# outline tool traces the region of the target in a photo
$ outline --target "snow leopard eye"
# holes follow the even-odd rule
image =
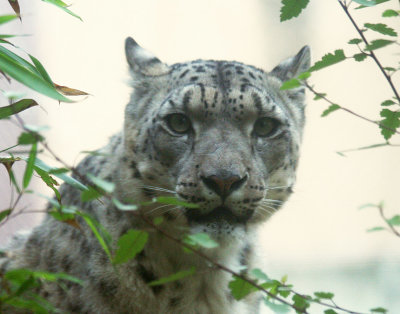
[[[189,119],[186,115],[178,113],[167,115],[166,120],[169,128],[173,131],[180,134],[187,133],[191,128],[191,124]]]
[[[256,136],[261,137],[265,137],[272,136],[277,130],[279,126],[279,122],[275,119],[267,117],[263,117],[256,120],[253,131]]]

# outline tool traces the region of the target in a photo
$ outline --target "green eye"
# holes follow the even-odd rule
[[[191,128],[191,124],[189,119],[186,115],[178,113],[174,113],[176,114],[171,114],[167,116],[166,120],[169,128],[173,131],[177,133],[182,133],[180,134],[187,133]]]
[[[279,125],[279,122],[275,119],[266,117],[262,117],[257,120],[254,125],[254,134],[259,137],[267,137],[273,135],[276,131]]]

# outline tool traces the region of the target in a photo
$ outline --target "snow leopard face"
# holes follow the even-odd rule
[[[133,186],[147,186],[147,192],[166,189],[182,201],[195,204],[199,207],[172,206],[151,212],[163,215],[178,225],[184,225],[196,232],[206,232],[218,238],[245,233],[248,227],[263,221],[279,208],[291,192],[294,181],[304,120],[304,88],[287,91],[280,91],[281,83],[308,69],[310,60],[309,48],[305,47],[295,56],[284,61],[269,73],[251,66],[236,62],[199,60],[168,66],[142,48],[132,38],[126,40],[126,52],[133,80],[134,91],[126,111],[124,135],[126,165],[125,176],[130,184],[124,184],[125,195],[129,196]]]

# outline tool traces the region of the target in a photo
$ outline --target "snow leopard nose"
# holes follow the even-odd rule
[[[217,175],[203,176],[201,178],[203,182],[209,189],[213,191],[223,199],[224,199],[236,190],[237,190],[245,183],[247,179],[247,175],[241,178],[237,175],[230,172],[224,172]]]

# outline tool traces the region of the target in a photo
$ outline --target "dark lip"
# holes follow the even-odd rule
[[[233,213],[228,207],[223,206],[219,206],[206,214],[202,214],[198,209],[192,209],[186,208],[185,214],[189,222],[190,223],[194,223],[203,224],[212,222],[216,222],[225,221],[231,224],[244,224],[249,220],[253,213],[252,211],[242,216],[238,216]]]

